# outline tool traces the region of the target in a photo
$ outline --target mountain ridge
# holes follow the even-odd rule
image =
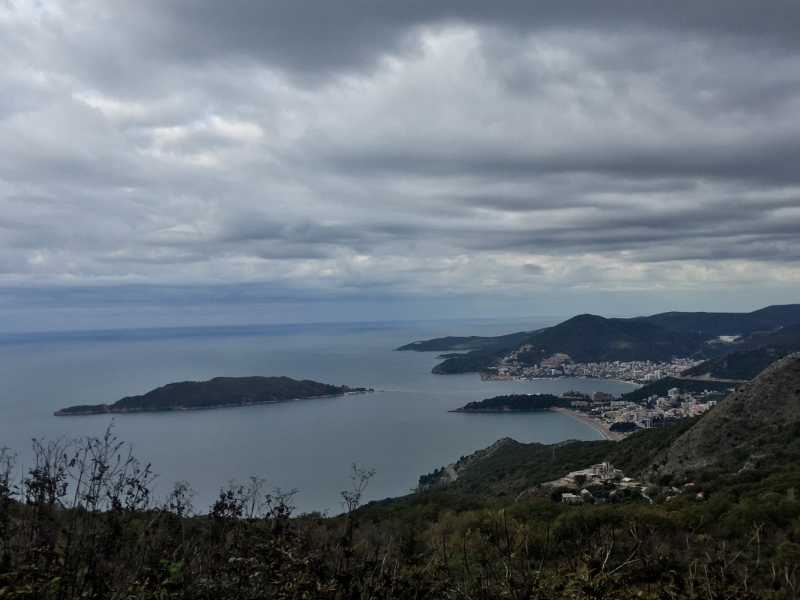
[[[518,347],[526,349],[519,352],[517,359],[520,363],[533,365],[557,353],[567,354],[574,362],[628,362],[636,360],[667,361],[676,356],[685,357],[704,352],[704,343],[715,337],[708,334],[672,331],[661,325],[623,319],[609,319],[596,315],[583,314],[574,317],[534,335]],[[433,372],[443,374],[481,371],[490,367],[511,350],[507,349],[485,356],[469,355],[451,358],[433,368]]]
[[[668,312],[647,317],[621,318],[608,318],[586,314],[575,316],[552,327],[537,331],[534,335],[514,346],[501,347],[504,339],[509,340],[520,333],[488,339],[497,341],[494,346],[473,351],[461,356],[450,357],[433,368],[432,373],[443,374],[483,372],[496,364],[503,358],[527,345],[535,346],[520,356],[519,361],[524,364],[533,364],[556,353],[567,354],[574,362],[632,361],[637,360],[667,361],[673,358],[712,358],[720,354],[744,347],[751,348],[771,339],[796,340],[800,343],[800,304],[770,306],[748,313],[698,313]],[[414,343],[399,348],[407,350],[411,348],[444,350],[449,349],[446,340],[464,340],[481,338],[438,338]],[[746,338],[731,346],[714,340],[723,335],[742,335]],[[732,376],[720,378],[740,379]]]
[[[742,334],[751,331],[761,329],[774,329],[800,322],[800,304],[790,304],[788,305],[772,305],[747,313],[684,312],[673,311],[644,317],[635,317],[634,319],[662,325],[676,331],[688,331],[710,333],[717,336]]]

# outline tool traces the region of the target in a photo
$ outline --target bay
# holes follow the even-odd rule
[[[110,416],[53,417],[53,410],[77,404],[111,403],[127,395],[138,395],[170,382],[207,380],[217,376],[280,375],[354,387],[371,387],[381,392],[333,398],[210,410],[119,414],[113,417],[113,433],[133,446],[135,456],[159,473],[156,492],[165,496],[176,481],[187,481],[195,491],[194,508],[205,512],[229,479],[246,484],[250,476],[263,478],[267,489],[299,490],[293,499],[298,511],[341,511],[340,493],[351,486],[352,465],[376,471],[365,493],[365,501],[407,494],[420,476],[507,436],[522,442],[553,443],[567,439],[602,439],[598,432],[586,424],[559,412],[453,414],[448,411],[472,401],[514,392],[607,391],[616,395],[636,387],[626,383],[576,379],[541,380],[529,382],[483,381],[475,374],[444,376],[429,373],[438,360],[435,353],[396,352],[392,349],[412,341],[445,335],[498,335],[547,325],[545,320],[491,320],[346,324],[317,324],[12,334],[0,336],[0,444],[17,452],[20,471],[31,462],[30,440],[101,436],[112,422]]]

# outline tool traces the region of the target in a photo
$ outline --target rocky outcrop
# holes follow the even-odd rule
[[[448,465],[428,476],[421,478],[421,482],[411,490],[416,493],[427,491],[440,484],[446,484],[455,481],[471,469],[489,458],[502,449],[511,446],[520,445],[520,443],[510,437],[506,437],[501,439],[484,449],[475,452],[467,456],[461,457],[457,462],[448,464]],[[427,479],[427,483],[422,483],[422,479]]]
[[[751,381],[723,400],[719,405],[709,412],[695,425],[673,443],[666,456],[665,470],[674,472],[704,467],[714,462],[717,458],[738,447],[751,441],[759,435],[800,420],[800,353],[796,353],[774,363]]]
[[[467,456],[462,458],[454,464],[449,465],[446,469],[453,481],[471,468],[487,459],[503,448],[520,444],[515,440],[505,436],[485,449],[479,450]]]

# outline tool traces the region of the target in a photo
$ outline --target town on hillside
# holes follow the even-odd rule
[[[678,387],[669,389],[666,396],[653,395],[637,403],[616,399],[609,393],[600,391],[586,394],[573,390],[563,393],[560,397],[571,400],[572,410],[584,413],[599,420],[612,431],[623,434],[639,428],[660,427],[684,419],[690,418],[704,413],[717,404],[724,395],[718,392],[705,390],[701,392],[682,392]]]
[[[681,373],[701,363],[703,361],[684,358],[677,358],[667,362],[638,361],[624,362],[574,363],[569,355],[562,353],[556,353],[534,365],[525,364],[519,361],[519,354],[527,352],[532,346],[524,345],[503,359],[495,366],[486,368],[481,374],[483,380],[523,380],[558,377],[575,377],[614,380],[643,384],[659,380],[666,377],[680,377]]]

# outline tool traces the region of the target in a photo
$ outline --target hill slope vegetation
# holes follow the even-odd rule
[[[467,351],[474,353],[488,354],[502,349],[515,347],[537,333],[537,331],[526,331],[500,336],[489,337],[473,336],[462,337],[450,336],[428,340],[418,341],[399,347],[395,351],[439,352],[452,351],[450,352]]]
[[[726,398],[693,427],[677,440],[669,452],[664,468],[669,471],[680,471],[704,467],[712,464],[725,455],[738,448],[747,448],[747,453],[755,450],[754,440],[768,433],[777,432],[783,427],[800,421],[800,354],[794,354],[775,362],[757,377]]]
[[[716,335],[736,335],[743,334],[752,330],[771,330],[800,322],[800,303],[790,305],[774,305],[748,313],[678,312],[663,313],[646,317],[640,317],[633,319],[661,325],[676,331],[701,332]]]

